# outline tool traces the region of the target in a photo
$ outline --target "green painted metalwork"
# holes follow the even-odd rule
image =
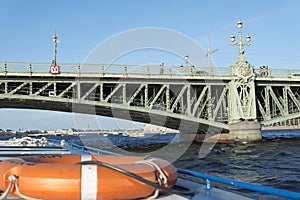
[[[27,102],[29,108],[39,108],[37,102],[46,102],[50,110],[66,111],[60,106],[64,105],[69,106],[73,103],[95,106],[100,110],[105,107],[129,110],[136,112],[166,116],[195,123],[199,123],[206,127],[212,126],[226,129],[231,118],[237,120],[242,117],[251,119],[256,116],[264,125],[298,124],[300,115],[300,77],[260,77],[254,73],[247,77],[238,76],[240,65],[249,63],[238,61],[232,67],[233,71],[226,76],[215,74],[199,75],[195,76],[176,74],[148,74],[130,73],[130,66],[126,65],[128,72],[125,78],[123,74],[123,65],[113,67],[119,67],[121,73],[109,73],[108,68],[104,74],[98,73],[84,72],[82,67],[79,75],[76,71],[78,64],[67,64],[66,69],[72,66],[75,72],[64,72],[64,65],[60,65],[62,73],[58,75],[51,75],[48,71],[49,64],[41,64],[31,63],[32,73],[27,72],[28,63],[1,63],[8,68],[6,72],[0,72],[0,107],[22,107],[20,102]],[[173,72],[180,72],[180,67],[171,67]],[[176,123],[165,125],[176,129]],[[228,108],[237,102],[233,111]],[[34,71],[40,67],[45,68],[44,72],[40,70]],[[19,70],[9,70],[16,66]],[[23,65],[24,71],[19,71]],[[45,104],[42,109],[48,109]],[[213,68],[216,73],[218,68]],[[150,71],[155,69],[148,67]],[[235,116],[234,112],[240,114]],[[251,92],[253,88],[256,92]],[[101,111],[96,113],[101,115]],[[72,111],[71,107],[68,111]]]
[[[160,66],[150,66],[126,65],[127,69],[127,75],[129,76],[144,77],[146,74],[150,77],[169,78],[176,77],[184,79],[199,79],[201,76],[201,79],[226,80],[230,80],[232,73],[232,69],[227,67],[211,67],[213,68],[197,66],[196,65],[194,74],[188,75],[185,73],[180,71],[180,66],[165,66],[165,68],[170,68],[169,73],[159,74],[159,70]],[[65,64],[63,63],[59,65],[61,68],[61,72],[64,76],[77,77],[81,74],[85,77],[101,77],[113,75],[117,76],[120,78],[126,77],[123,73],[123,65],[112,64],[108,65],[100,64]],[[19,62],[0,62],[0,66],[3,66],[0,72],[0,76],[9,75],[28,76],[28,66],[31,65],[32,75],[45,76],[49,76],[49,69],[50,63],[41,63]],[[285,68],[281,69],[273,69],[269,67],[267,70],[268,72],[267,76],[263,74],[260,68],[252,69],[254,70],[255,80],[260,81],[266,81],[270,80],[277,81],[290,81],[292,85],[294,81],[300,81],[300,70],[290,70]],[[198,73],[196,72],[207,72],[210,70],[215,73]],[[89,71],[85,71],[85,67],[89,69]]]
[[[257,120],[256,108],[255,91],[255,87],[254,83],[255,77],[254,71],[252,65],[246,61],[244,54],[243,46],[250,46],[250,37],[248,34],[246,37],[246,42],[243,42],[242,37],[242,29],[243,25],[240,19],[237,23],[239,38],[238,42],[235,42],[235,36],[231,34],[231,44],[239,47],[238,58],[237,62],[234,63],[231,67],[231,73],[232,79],[229,84],[229,102],[228,113],[229,123],[233,123],[238,122],[242,119],[247,120]]]

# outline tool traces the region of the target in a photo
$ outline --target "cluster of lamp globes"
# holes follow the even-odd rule
[[[242,43],[242,32],[241,30],[243,26],[243,24],[241,20],[238,20],[237,25],[239,36],[239,41],[237,42],[235,42],[235,35],[233,34],[231,34],[230,39],[232,45],[237,45],[242,46],[246,45],[249,46],[250,44],[251,38],[249,34],[246,35],[245,40],[246,38],[246,43]]]

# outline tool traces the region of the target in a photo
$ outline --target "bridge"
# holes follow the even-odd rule
[[[266,67],[255,68],[245,58],[243,48],[251,39],[246,36],[247,43],[243,43],[240,33],[239,41],[235,43],[235,37],[231,36],[232,45],[239,45],[239,56],[237,61],[228,68],[205,67],[193,66],[186,64],[186,66],[148,66],[104,64],[60,64],[60,73],[53,74],[49,73],[50,63],[20,63],[6,62],[0,63],[1,70],[0,75],[0,108],[17,108],[38,109],[93,114],[154,124],[180,130],[184,133],[203,133],[228,132],[228,138],[249,141],[261,139],[261,126],[298,125],[300,120],[300,70],[274,69]]]
[[[234,72],[234,65],[230,68],[198,68],[190,66],[159,66],[89,65],[61,64],[61,73],[56,75],[49,73],[49,63],[0,63],[3,68],[0,72],[0,107],[5,108],[25,108],[87,113],[120,118],[155,124],[181,130],[185,132],[193,131],[202,132],[214,132],[222,130],[230,130],[230,125],[238,122],[257,121],[263,126],[292,125],[299,124],[300,112],[300,77],[296,76],[300,71],[292,70],[268,69],[268,75],[261,69],[254,69],[251,78],[252,87],[244,86],[244,79],[238,79]],[[255,89],[254,93],[251,89]]]

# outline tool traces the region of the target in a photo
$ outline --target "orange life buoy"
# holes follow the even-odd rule
[[[160,185],[171,188],[176,183],[177,177],[177,170],[173,165],[166,161],[161,159],[155,158],[143,160],[141,157],[127,156],[102,156],[80,155],[43,155],[39,156],[24,156],[17,158],[11,158],[0,162],[0,190],[4,191],[9,187],[11,174],[17,178],[17,188],[24,195],[35,198],[46,199],[132,199],[141,198],[153,195],[156,190],[155,188],[118,172],[109,168],[97,165],[90,164],[81,166],[80,162],[89,160],[112,164],[118,167],[141,177],[155,183],[159,183],[157,169],[152,165],[155,165],[159,167],[167,179],[166,182]],[[10,194],[19,195],[15,187],[10,188]]]

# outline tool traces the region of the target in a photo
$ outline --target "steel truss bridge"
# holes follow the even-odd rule
[[[120,118],[163,126],[180,130],[184,132],[211,132],[230,129],[228,125],[236,121],[257,120],[264,126],[289,125],[298,125],[300,116],[300,70],[272,69],[261,68],[257,69],[251,69],[250,75],[243,73],[237,75],[236,69],[247,63],[236,63],[229,68],[203,68],[191,66],[147,66],[75,64],[60,64],[61,73],[56,75],[50,74],[49,69],[50,64],[36,63],[8,63],[0,63],[2,69],[0,73],[0,108],[23,108],[85,113]]]

